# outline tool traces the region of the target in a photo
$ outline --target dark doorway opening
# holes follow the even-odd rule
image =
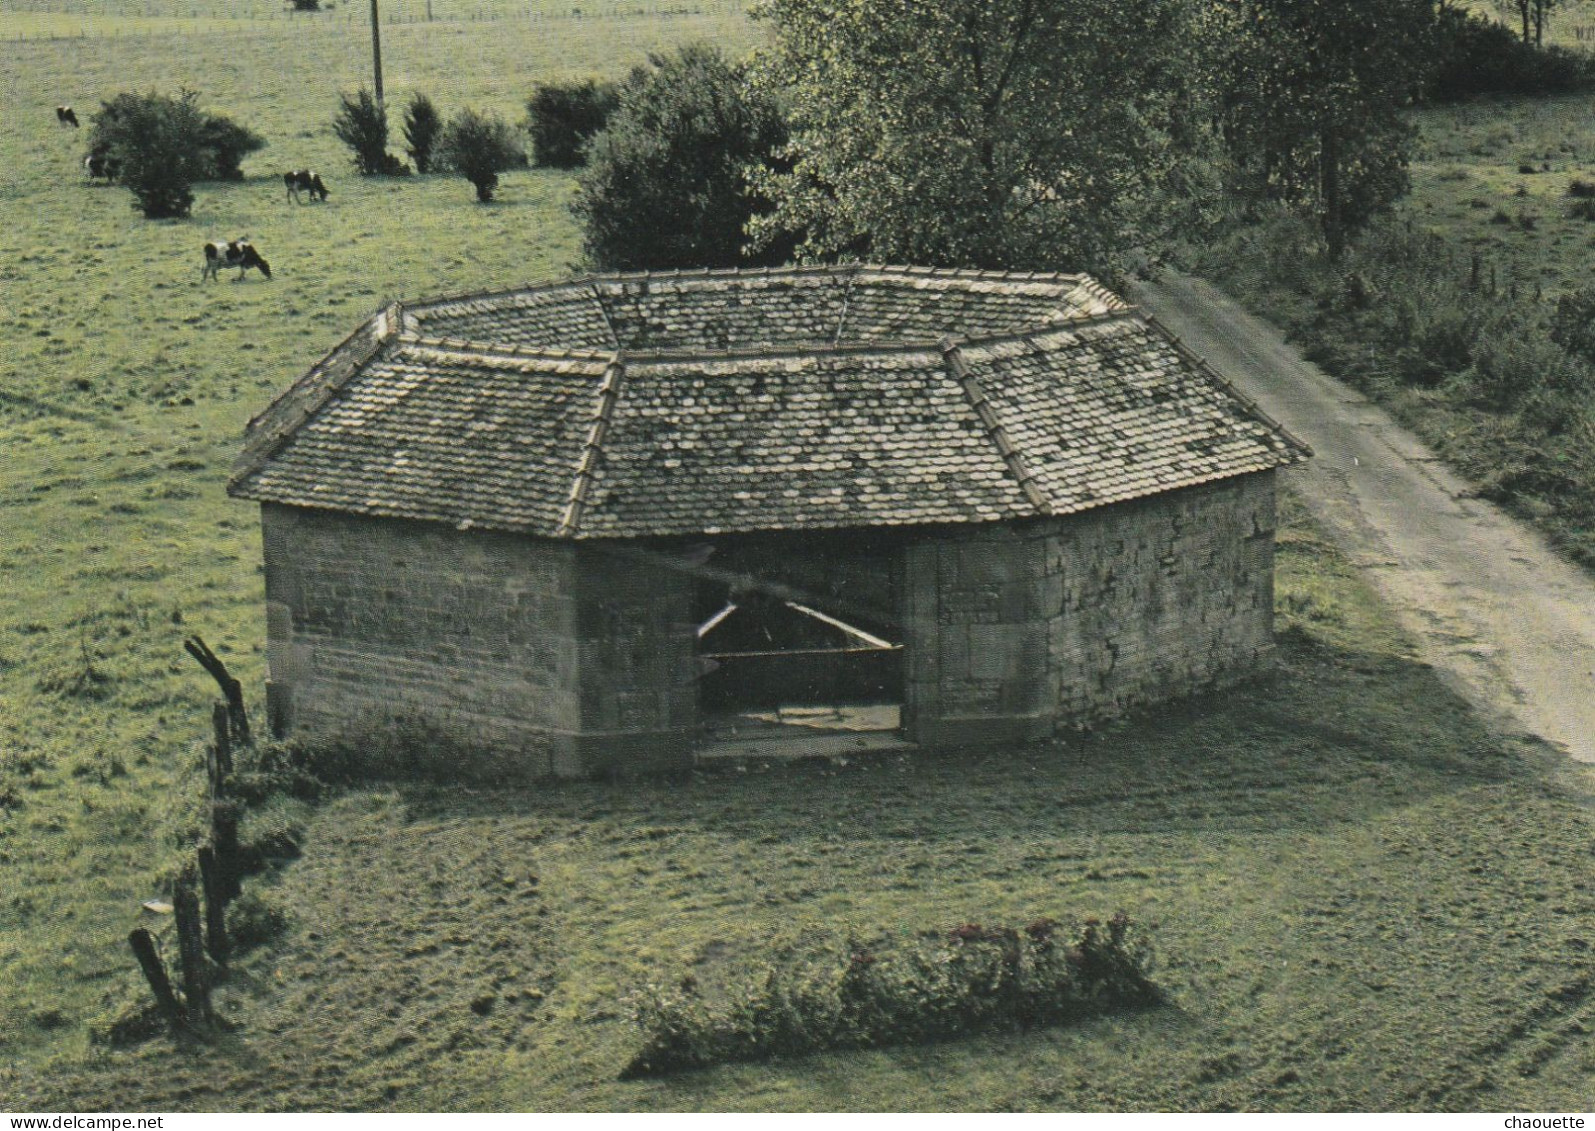
[[[778,546],[737,547],[714,557],[717,568],[699,579],[695,607],[699,715],[706,742],[733,740],[743,744],[765,738],[831,735],[894,735],[900,729],[904,687],[904,648],[896,611],[897,587],[892,557],[873,556],[856,545],[822,554],[812,543],[783,556]],[[821,577],[815,571],[822,564],[829,567]]]

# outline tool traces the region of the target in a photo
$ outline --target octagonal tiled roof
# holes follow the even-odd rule
[[[1153,323],[1088,277],[857,267],[606,275],[556,285],[385,308],[253,420],[229,489],[233,495],[261,501],[567,538],[615,538],[738,531],[981,522],[1064,514],[1291,463],[1307,451]]]

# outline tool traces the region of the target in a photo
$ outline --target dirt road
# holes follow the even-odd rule
[[[1132,297],[1317,452],[1315,459],[1286,473],[1319,520],[1397,610],[1428,661],[1449,675],[1468,698],[1504,725],[1517,724],[1583,762],[1595,762],[1595,581],[1552,551],[1538,533],[1471,494],[1469,486],[1448,471],[1427,448],[1365,398],[1304,360],[1275,330],[1202,281],[1170,273],[1155,284],[1141,284]]]

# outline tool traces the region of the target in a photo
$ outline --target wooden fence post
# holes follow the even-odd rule
[[[213,706],[213,726],[215,750],[215,774],[213,780],[213,793],[219,795],[221,782],[224,777],[232,772],[233,764],[231,749],[230,714],[228,705],[224,702],[218,701]]]
[[[232,737],[238,744],[249,745],[251,741],[250,730],[239,681],[231,676],[224,664],[198,635],[194,635],[184,641],[184,648],[217,682],[226,700]]]
[[[171,984],[152,937],[147,929],[139,927],[129,933],[129,943],[138,961],[160,1009],[174,1032],[183,1025],[183,1013],[174,993]]]
[[[219,885],[225,902],[238,897],[241,893],[239,825],[238,807],[232,801],[218,800],[212,804],[212,845],[215,854]]]
[[[173,900],[189,1023],[209,1023],[212,1017],[198,902],[190,880],[185,877],[176,886]]]
[[[228,900],[224,875],[213,848],[207,845],[198,848],[198,859],[205,904],[206,932],[206,947],[213,960],[225,966],[230,952],[230,945],[226,929],[225,914]]]

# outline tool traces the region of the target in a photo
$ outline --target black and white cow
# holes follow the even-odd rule
[[[312,201],[319,199],[324,202],[330,194],[319,173],[309,170],[293,170],[284,173],[283,177],[288,197],[299,203],[303,203],[300,198],[300,192],[308,192]]]
[[[60,105],[55,108],[58,124],[75,128],[81,127],[79,121],[72,107],[68,105]]]
[[[207,242],[204,247],[205,263],[202,275],[202,282],[208,278],[219,279],[218,271],[223,267],[237,267],[239,272],[235,282],[241,281],[246,271],[251,268],[257,268],[266,279],[271,279],[271,271],[268,263],[258,252],[245,236],[225,243]]]
[[[87,178],[91,181],[102,179],[109,182],[116,180],[119,174],[119,163],[117,159],[104,152],[92,152],[84,157],[83,166]]]

